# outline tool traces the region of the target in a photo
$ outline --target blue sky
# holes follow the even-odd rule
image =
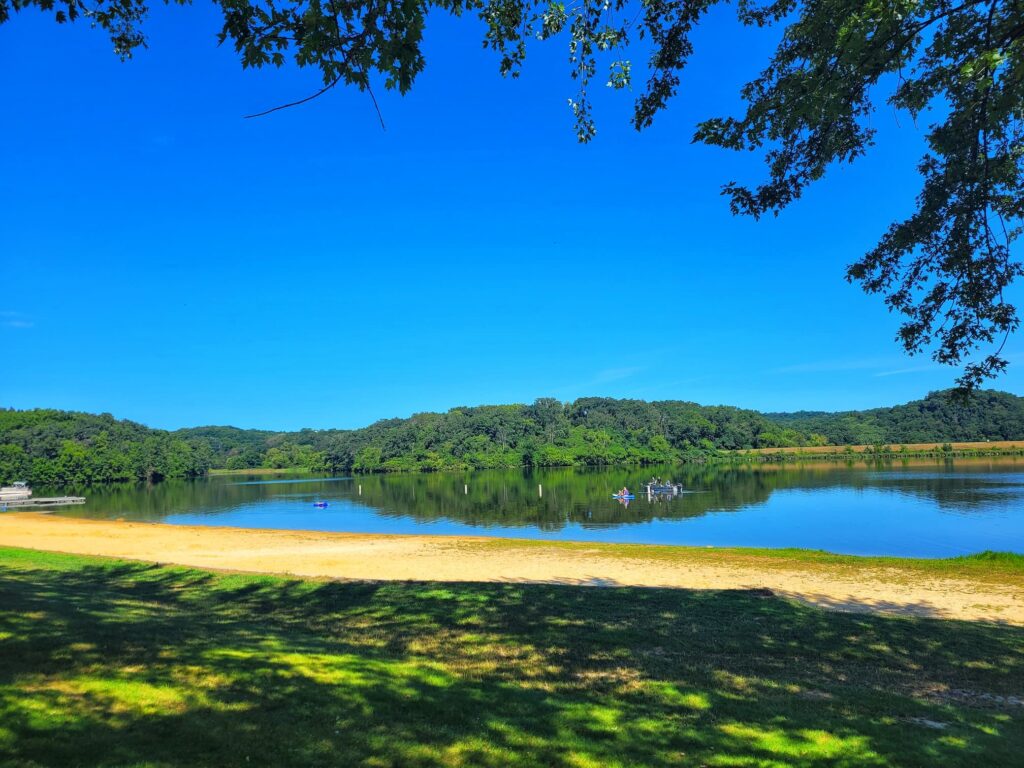
[[[6,119],[0,122],[0,259],[5,287],[0,304],[0,340],[18,372],[3,376],[0,404],[109,412],[160,427],[226,423],[275,429],[361,426],[379,418],[462,405],[595,395],[721,403],[771,410],[862,408],[901,402],[949,385],[956,371],[903,355],[893,340],[899,319],[843,278],[845,266],[871,247],[889,222],[911,210],[923,144],[916,126],[883,107],[873,117],[879,146],[858,164],[837,169],[780,217],[757,222],[732,217],[718,189],[728,180],[757,181],[763,170],[757,157],[689,144],[695,121],[735,110],[737,89],[758,70],[770,50],[773,33],[739,28],[724,9],[703,26],[680,94],[652,128],[638,135],[628,124],[633,96],[597,88],[598,134],[590,146],[577,145],[566,100],[573,92],[561,43],[535,46],[522,78],[502,81],[476,21],[432,18],[426,32],[428,65],[409,96],[377,92],[387,129],[383,131],[367,94],[340,88],[308,105],[252,121],[241,116],[309,94],[320,85],[313,70],[242,71],[230,48],[216,45],[217,15],[203,6],[153,9],[148,49],[122,64],[103,35],[82,24],[60,26],[31,11],[0,27]],[[1021,361],[996,386],[1023,392]],[[1024,360],[1020,339],[1010,341],[1009,355]]]

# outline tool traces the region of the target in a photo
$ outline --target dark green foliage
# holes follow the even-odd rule
[[[891,225],[876,247],[850,266],[846,275],[870,293],[882,294],[888,307],[905,318],[897,337],[910,355],[929,350],[939,363],[957,365],[970,359],[980,347],[995,344],[994,350],[967,365],[958,382],[963,394],[1006,369],[1001,345],[1020,323],[1015,307],[1005,300],[1005,290],[1023,271],[1011,252],[1024,218],[1024,10],[1018,0],[888,0],[742,0],[739,15],[748,24],[786,23],[785,34],[764,72],[741,91],[747,107],[742,117],[706,120],[699,126],[695,140],[732,149],[762,151],[768,168],[768,181],[753,188],[730,182],[724,189],[735,213],[757,216],[781,211],[834,164],[853,162],[873,144],[872,112],[881,97],[889,108],[926,123],[928,149],[918,166],[924,182],[912,215]]]
[[[656,403],[590,398],[566,405],[552,399],[541,399],[530,405],[459,407],[442,414],[422,413],[407,419],[388,419],[359,430],[306,431],[290,435],[285,440],[319,453],[322,467],[334,471],[428,471],[511,468],[525,466],[566,466],[664,463],[688,457],[703,457],[718,448],[763,447],[777,428],[757,412],[723,407],[708,408],[689,403],[668,401]]]
[[[807,412],[766,414],[773,422],[803,434],[818,433],[824,435],[832,445],[872,445],[950,441],[955,442],[994,440],[1016,440],[1024,438],[1024,399],[1005,393],[993,391],[976,391],[966,406],[944,393],[931,393],[927,398],[904,405],[858,412],[822,413]]]
[[[274,438],[278,433],[263,430],[243,429],[227,426],[207,426],[182,429],[175,432],[176,436],[194,445],[204,445],[211,455],[235,457],[239,456],[256,457],[255,463],[247,463],[243,466],[259,467],[263,450],[274,443]]]
[[[165,431],[151,429],[135,422],[114,419],[110,414],[97,415],[51,410],[0,410],[0,483],[26,479],[38,485],[67,486],[120,481],[157,481],[167,477],[195,477],[205,474],[211,465],[213,454],[209,447],[199,442],[192,442]]]
[[[1002,392],[978,391],[967,406],[940,392],[905,405],[858,412],[767,414],[726,406],[703,406],[688,402],[583,398],[567,404],[542,398],[529,405],[459,407],[444,413],[421,413],[406,419],[386,419],[357,430],[304,430],[289,433],[221,427],[188,428],[169,433],[111,417],[49,410],[0,411],[0,483],[24,479],[39,485],[64,486],[103,482],[199,476],[209,469],[296,468],[329,473],[354,472],[439,471],[623,464],[637,465],[705,460],[719,451],[832,444],[884,445],[947,441],[1024,440],[1024,398]]]

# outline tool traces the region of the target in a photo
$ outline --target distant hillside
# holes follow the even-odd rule
[[[116,419],[109,414],[96,415],[84,413],[39,409],[27,411],[0,410],[0,482],[7,483],[22,478],[39,485],[68,485],[136,480],[157,481],[166,477],[193,477],[205,474],[214,461],[212,454],[166,431],[153,429],[131,421]]]
[[[1018,440],[1024,437],[1024,398],[998,391],[977,391],[968,407],[959,406],[949,399],[948,393],[931,393],[924,399],[888,408],[830,413],[815,412],[775,413],[764,414],[774,423],[802,434],[818,433],[824,436],[830,444],[839,445],[946,441]]]
[[[966,407],[953,403],[945,392],[931,393],[925,399],[889,408],[842,412],[763,413],[726,406],[704,406],[687,402],[584,398],[568,403],[542,398],[529,405],[458,407],[444,413],[421,413],[408,418],[382,420],[362,429],[279,432],[212,426],[166,432],[109,416],[49,410],[0,410],[0,483],[24,478],[42,486],[200,476],[211,468],[301,467],[326,472],[428,471],[529,466],[564,466],[626,463],[639,464],[702,459],[720,450],[818,445],[881,444],[1024,439],[1024,398],[1002,392],[980,391]]]

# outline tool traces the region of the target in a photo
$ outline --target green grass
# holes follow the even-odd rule
[[[266,475],[289,474],[312,474],[314,471],[307,467],[273,468],[260,467],[256,468],[234,469],[213,468],[207,471],[207,475],[223,475],[227,476],[240,475]]]
[[[769,570],[817,571],[840,575],[855,575],[884,570],[889,580],[896,580],[901,573],[907,578],[926,576],[958,578],[1024,588],[1024,555],[1008,552],[987,551],[970,555],[947,558],[917,558],[847,555],[818,550],[795,548],[704,547],[535,540],[527,539],[480,538],[460,542],[459,547],[469,550],[561,550],[570,558],[574,552],[586,551],[614,557],[685,564],[700,564],[759,568]]]
[[[346,583],[221,574],[119,561],[0,548],[0,766],[560,766],[981,766],[1017,764],[1024,749],[1024,708],[1006,697],[1024,694],[1024,629],[989,624],[830,613],[754,592],[582,588],[550,585]]]

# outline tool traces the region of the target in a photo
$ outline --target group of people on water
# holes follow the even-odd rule
[[[660,492],[662,490],[672,488],[678,489],[681,486],[665,484],[659,477],[654,477],[647,485],[648,491],[649,493],[652,489],[656,492]],[[630,496],[631,494],[627,486],[623,486],[614,496],[623,497]]]

